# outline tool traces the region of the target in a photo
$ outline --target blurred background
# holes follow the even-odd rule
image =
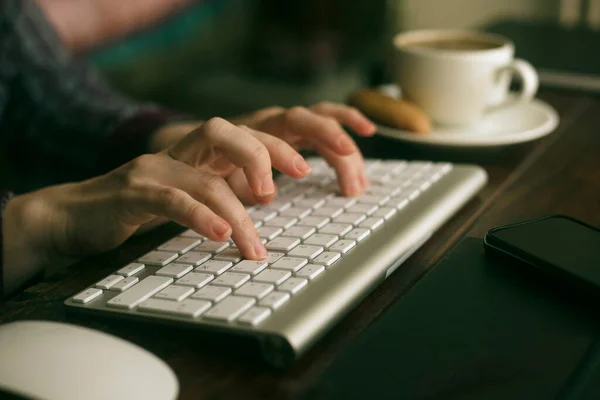
[[[229,116],[271,105],[291,106],[297,104],[309,104],[324,100],[343,102],[351,90],[364,86],[372,86],[389,81],[389,58],[392,36],[399,31],[424,28],[475,28],[499,32],[513,37],[517,43],[517,55],[528,59],[537,67],[583,69],[599,71],[598,62],[590,64],[588,51],[586,67],[569,67],[558,64],[566,59],[573,63],[580,63],[582,48],[572,44],[592,40],[594,46],[598,43],[596,26],[592,22],[581,24],[577,21],[581,7],[589,6],[594,0],[547,0],[310,0],[289,2],[274,0],[200,0],[154,27],[84,55],[104,72],[116,87],[136,98],[155,101],[202,118],[214,115]]]

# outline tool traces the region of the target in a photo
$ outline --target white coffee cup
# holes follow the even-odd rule
[[[495,108],[513,105],[517,102],[529,101],[535,96],[538,86],[538,77],[534,68],[526,61],[514,58],[514,45],[510,40],[498,35],[472,31],[440,30],[407,31],[394,37],[395,55],[395,81],[400,86],[403,98],[413,101],[425,111],[436,124],[453,126],[470,125],[482,118],[485,113]],[[518,76],[522,83],[522,88],[518,96],[508,96],[508,89],[512,75]]]

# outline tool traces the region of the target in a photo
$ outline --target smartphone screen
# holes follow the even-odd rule
[[[600,288],[600,231],[570,218],[561,216],[552,216],[492,230],[485,239],[491,246],[502,250],[543,268],[550,268],[557,272],[565,273]]]

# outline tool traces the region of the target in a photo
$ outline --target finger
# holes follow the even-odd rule
[[[276,192],[270,195],[262,197],[254,194],[250,187],[247,179],[245,175],[242,170],[237,170],[227,178],[227,182],[234,193],[243,203],[248,205],[261,204],[266,204],[272,201],[276,196]]]
[[[342,124],[350,128],[360,135],[365,136],[372,136],[376,131],[376,126],[363,114],[355,108],[346,105],[326,102],[323,102],[310,108],[319,115],[320,115],[334,118]]]
[[[296,150],[283,140],[269,134],[251,129],[247,127],[242,127],[260,141],[266,148],[269,153],[272,165],[276,169],[285,174],[298,179],[306,176],[310,173],[311,168],[304,158]]]
[[[205,205],[216,214],[225,220],[232,228],[231,237],[237,245],[243,256],[249,259],[263,259],[267,256],[267,252],[252,221],[248,215],[245,208],[224,179],[218,176],[192,167],[183,163],[173,167],[170,174],[162,176],[159,179],[169,182],[174,186],[180,188],[197,200]]]
[[[222,154],[237,167],[243,168],[249,180],[250,186],[256,195],[261,196],[272,194],[275,190],[272,173],[270,155],[264,144],[246,130],[236,126],[221,118],[212,118],[195,131],[189,134],[180,142],[169,149],[169,155],[174,158],[196,167],[201,165],[214,156],[214,152]]]
[[[179,224],[187,227],[215,241],[223,241],[228,239],[231,235],[232,229],[228,223],[212,211],[205,205],[199,202],[183,190],[171,186],[159,185],[150,185],[137,191],[135,198],[131,203],[133,209],[133,213],[146,212],[150,213],[158,217],[165,217]]]
[[[337,120],[333,118],[321,116],[303,107],[295,107],[290,109],[279,118],[284,118],[285,131],[291,131],[298,136],[312,143],[316,146],[317,144],[326,146],[334,152],[341,155],[347,155],[358,151],[358,149],[347,133],[343,129]]]
[[[357,152],[346,156],[341,156],[333,152],[325,146],[317,146],[317,150],[330,166],[335,169],[339,184],[341,188],[342,192],[345,196],[357,196],[361,194],[368,183],[365,171],[364,161],[361,154]]]

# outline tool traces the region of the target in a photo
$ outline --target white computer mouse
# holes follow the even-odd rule
[[[42,400],[107,400],[135,399],[154,400],[175,400],[179,391],[179,385],[176,376],[169,366],[151,353],[136,345],[111,335],[95,330],[69,324],[45,321],[22,321],[0,325],[0,397],[2,391],[27,398]]]

